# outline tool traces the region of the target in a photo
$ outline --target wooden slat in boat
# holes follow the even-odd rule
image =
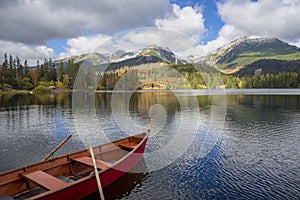
[[[91,157],[83,156],[79,156],[71,159],[73,160],[80,163],[93,167],[93,165]],[[109,163],[102,161],[98,159],[96,159],[96,164],[97,168],[102,170],[105,169],[110,168],[112,165]]]
[[[68,186],[68,183],[65,182],[55,177],[40,170],[21,174],[21,176],[27,179],[48,190],[55,190],[64,187]]]
[[[125,142],[127,143],[123,143],[119,145],[121,148],[128,150],[130,150],[134,149],[137,145],[136,143],[130,142]]]

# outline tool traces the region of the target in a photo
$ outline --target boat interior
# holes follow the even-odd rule
[[[87,149],[81,151],[51,159],[35,164],[0,174],[0,200],[25,199],[44,192],[66,187],[72,182],[77,181],[85,177],[94,175],[94,168],[90,153]],[[95,147],[93,149],[96,161],[96,165],[100,173],[105,170],[110,168],[135,148],[142,140],[145,136],[145,133],[140,134]]]

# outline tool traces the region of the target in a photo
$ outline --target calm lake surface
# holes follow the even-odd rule
[[[145,172],[135,173],[129,173],[118,181],[104,190],[106,199],[258,199],[300,199],[300,95],[294,94],[289,95],[283,94],[270,95],[258,94],[235,94],[226,95],[222,100],[223,106],[216,106],[211,103],[221,96],[198,95],[185,90],[177,94],[170,92],[154,92],[120,93],[112,99],[113,93],[107,93],[103,92],[94,94],[87,93],[83,95],[84,102],[90,102],[95,107],[80,109],[74,109],[73,105],[72,93],[44,95],[14,95],[0,94],[0,172],[30,164],[41,160],[62,140],[70,133],[74,136],[55,155],[60,155],[84,148],[90,143],[95,144],[105,142],[103,135],[110,140],[127,136],[128,130],[138,131],[137,125],[145,130],[151,126],[151,135],[147,144],[146,153],[150,154],[160,149],[180,136],[177,130],[196,127],[196,131],[190,143],[185,146],[181,156],[176,157],[170,164],[152,171],[153,167],[158,166],[146,154],[137,167]],[[197,99],[197,109],[193,109],[194,105],[192,99]],[[85,199],[97,199],[96,193]]]

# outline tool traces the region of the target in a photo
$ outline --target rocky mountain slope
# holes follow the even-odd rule
[[[85,54],[78,56],[74,56],[57,61],[56,62],[58,63],[62,61],[63,63],[67,64],[68,60],[72,59],[76,63],[80,63],[86,61],[91,62],[96,65],[108,66],[108,70],[115,70],[121,67],[126,66],[130,67],[148,63],[154,63],[158,62],[167,63],[182,63],[182,61],[176,58],[175,54],[171,50],[167,48],[165,49],[156,45],[152,45],[144,49],[134,52],[126,52],[122,50],[117,51],[112,54],[107,54],[95,53]]]
[[[229,74],[235,73],[251,64],[260,60],[268,60],[283,60],[287,61],[298,60],[300,59],[300,48],[288,44],[276,38],[264,38],[252,36],[249,37],[241,38],[231,42],[231,43],[219,49],[215,53],[208,55],[217,63],[218,69],[224,73]],[[270,64],[274,63],[272,61]]]

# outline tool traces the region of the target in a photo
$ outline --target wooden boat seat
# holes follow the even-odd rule
[[[31,172],[22,174],[21,175],[21,176],[33,182],[41,187],[46,189],[49,190],[54,190],[59,189],[68,185],[69,184],[55,177],[40,170],[39,170]]]
[[[71,159],[73,160],[80,163],[93,167],[93,165],[92,158],[87,156],[79,156]],[[102,161],[98,159],[95,159],[97,168],[102,170],[105,169],[112,167],[112,164],[108,163],[109,162]]]
[[[126,142],[126,143],[119,144],[119,148],[120,147],[126,150],[131,150],[135,148],[138,144],[130,142]]]

